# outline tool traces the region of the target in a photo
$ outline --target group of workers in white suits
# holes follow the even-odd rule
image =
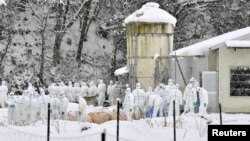
[[[108,86],[101,79],[96,87],[95,82],[90,82],[88,87],[86,82],[74,83],[74,86],[70,81],[67,86],[62,82],[57,85],[53,82],[48,88],[49,95],[45,95],[45,91],[43,88],[39,88],[39,95],[30,82],[28,88],[24,90],[21,98],[17,99],[14,98],[14,92],[9,93],[9,98],[7,99],[8,88],[5,81],[2,81],[0,88],[0,106],[4,108],[7,104],[9,109],[8,118],[9,123],[19,125],[27,125],[33,123],[39,119],[43,120],[47,119],[48,103],[51,103],[51,115],[52,119],[66,119],[68,104],[70,102],[75,102],[79,103],[79,121],[86,121],[87,113],[86,114],[87,103],[84,97],[89,96],[96,96],[98,105],[100,106],[104,103],[106,95],[107,94],[110,105],[116,104],[116,99],[120,91],[116,83],[114,84],[112,80]],[[123,105],[128,120],[137,119],[144,117],[171,116],[173,115],[173,106],[175,106],[176,117],[180,115],[180,105],[184,104],[184,112],[194,112],[194,108],[199,100],[199,114],[206,114],[206,110],[208,105],[208,94],[206,90],[200,86],[198,82],[192,77],[183,94],[180,90],[178,84],[174,84],[173,80],[169,79],[167,85],[160,83],[154,90],[150,87],[147,92],[142,89],[140,83],[136,83],[136,88],[132,91],[127,85],[126,87]],[[175,101],[175,105],[172,102]]]
[[[150,87],[146,93],[140,86],[140,82],[136,84],[136,88],[131,92],[131,88],[127,88],[125,92],[124,107],[125,112],[128,120],[137,119],[141,117],[173,116],[173,107],[175,106],[175,116],[180,116],[180,106],[184,104],[184,113],[189,112],[194,113],[195,106],[199,101],[199,114],[207,114],[208,98],[208,92],[198,84],[200,83],[192,77],[185,90],[183,95],[179,87],[179,84],[174,84],[173,80],[171,79],[168,80],[168,85],[161,83],[156,87],[154,91]],[[175,105],[174,104],[175,100]]]

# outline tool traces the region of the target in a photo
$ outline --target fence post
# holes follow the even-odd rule
[[[101,135],[101,141],[105,141],[106,139],[106,130],[105,128]]]
[[[222,116],[221,103],[219,103],[219,107],[220,119],[220,125],[222,125]]]
[[[174,141],[176,141],[176,122],[175,117],[176,119],[175,115],[176,117],[175,110],[175,99],[173,102],[173,122],[174,136]]]
[[[117,99],[117,132],[116,141],[119,141],[119,114],[120,110],[119,112],[120,106],[120,99]]]
[[[50,103],[48,103],[48,113],[47,126],[47,141],[51,140],[50,139]]]

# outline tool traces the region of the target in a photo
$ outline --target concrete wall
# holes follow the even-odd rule
[[[250,96],[230,96],[230,67],[235,66],[250,66],[250,49],[232,49],[224,47],[219,49],[219,87],[219,99],[222,105],[222,108],[223,112],[250,112]]]
[[[159,72],[161,78],[166,77],[168,73],[168,63],[169,65],[168,57],[169,53],[173,50],[173,35],[174,29],[173,25],[164,23],[130,23],[126,25],[127,47],[127,58],[128,62],[127,63],[132,70],[132,66],[134,66],[136,73],[137,80],[140,82],[143,88],[147,89],[149,86],[154,87],[154,83],[155,81],[154,77],[155,73],[156,62],[153,58],[155,54],[160,54],[160,59],[159,66],[160,74]],[[130,75],[133,75],[132,71],[130,71]],[[130,76],[131,80],[132,82],[132,78]],[[131,86],[132,88],[135,86]]]

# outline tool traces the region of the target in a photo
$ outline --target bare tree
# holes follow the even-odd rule
[[[15,19],[15,9],[13,5],[13,3],[16,1],[11,0],[13,1],[8,1],[6,6],[1,6],[0,9],[0,40],[7,40],[7,42],[3,50],[2,51],[4,52],[0,52],[0,75],[2,75],[3,71],[3,63],[4,59],[6,56],[8,52],[8,50],[11,46],[12,41],[13,27]]]
[[[77,52],[76,61],[78,62],[78,66],[80,67],[81,61],[81,55],[83,47],[83,42],[87,40],[86,38],[90,25],[92,22],[95,16],[98,15],[98,14],[100,10],[99,3],[91,0],[89,0],[86,4],[84,10],[83,14],[82,14],[80,22],[81,22],[80,29],[81,27],[81,32],[78,48]]]
[[[48,17],[50,13],[49,7],[49,3],[46,1],[45,0],[42,4],[42,7],[38,6],[42,9],[38,10],[40,11],[40,13],[37,12],[39,11],[34,8],[34,6],[30,0],[28,0],[29,5],[32,11],[37,19],[37,20],[39,24],[38,29],[39,27],[39,31],[41,38],[41,48],[40,63],[39,78],[41,83],[44,84],[44,72],[45,56],[46,39],[45,31],[46,31],[48,21]]]
[[[80,16],[84,11],[85,5],[89,0],[84,0],[81,4],[81,5],[78,9],[74,14],[72,18],[67,22],[67,15],[69,11],[70,5],[70,0],[67,0],[66,4],[58,3],[57,6],[58,14],[56,22],[55,30],[56,34],[55,37],[55,41],[53,53],[53,64],[56,65],[60,64],[61,57],[60,52],[60,51],[62,40],[67,31],[75,22]]]

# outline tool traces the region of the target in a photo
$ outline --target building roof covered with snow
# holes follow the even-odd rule
[[[4,1],[6,0],[0,0],[0,7],[2,5],[7,6],[6,2]]]
[[[143,7],[133,13],[125,19],[124,23],[127,24],[133,22],[139,22],[156,23],[169,23],[175,26],[175,25],[177,21],[175,17],[174,17],[170,14],[164,10],[159,8],[159,4],[158,3],[150,2],[142,6]]]
[[[246,42],[242,41],[238,42],[232,40],[238,40],[241,38],[242,38],[247,35],[250,35],[250,27],[246,27],[246,28],[241,29],[226,33],[219,36],[214,37],[204,41],[192,45],[176,50],[169,54],[172,56],[184,56],[182,57],[189,56],[202,56],[208,54],[209,50],[213,50],[218,48],[221,45],[225,45],[229,46],[233,45],[235,47],[241,46],[243,47],[250,46],[248,42]],[[239,45],[236,45],[237,44]]]

